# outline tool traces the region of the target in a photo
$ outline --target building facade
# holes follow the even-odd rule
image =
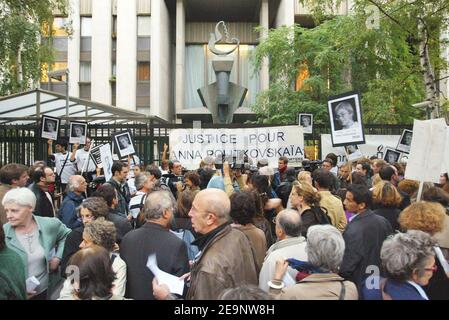
[[[218,21],[222,20],[226,22],[230,37],[237,37],[240,41],[239,49],[233,52],[234,64],[230,77],[231,81],[248,89],[243,106],[248,106],[254,103],[257,94],[269,86],[268,64],[266,60],[259,72],[254,72],[250,55],[266,32],[256,32],[254,27],[261,26],[265,29],[298,23],[308,27],[313,25],[310,12],[296,0],[135,0],[70,0],[70,14],[66,18],[55,13],[53,46],[56,50],[55,64],[48,69],[54,70],[68,68],[70,72],[69,83],[69,95],[78,97],[161,118],[170,122],[176,121],[176,114],[182,110],[203,106],[196,89],[215,82],[215,77],[211,63],[212,55],[207,48],[208,40]],[[40,88],[65,92],[65,85],[43,75]],[[348,14],[351,1],[347,0],[337,9],[340,14]],[[70,34],[63,28],[70,25]]]

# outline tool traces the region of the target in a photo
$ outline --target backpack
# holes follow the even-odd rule
[[[314,214],[315,218],[318,222],[318,223],[322,225],[327,224],[331,224],[331,220],[332,221],[328,215],[328,213],[327,209],[323,207],[314,206],[310,208],[312,209],[311,210]]]
[[[170,230],[173,234],[174,234],[180,239],[184,241],[187,246],[188,259],[193,261],[194,259],[195,261],[195,257],[199,252],[198,246],[192,245],[192,243],[195,239],[195,238],[190,230],[186,229],[177,229],[176,231]]]

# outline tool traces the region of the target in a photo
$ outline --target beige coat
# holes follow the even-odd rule
[[[332,195],[330,191],[319,191],[320,197],[321,195],[320,206],[326,208],[328,212],[328,214],[332,221],[332,225],[334,225],[340,232],[344,231],[347,224],[347,221],[342,202],[340,199],[333,195]]]
[[[342,289],[342,283],[345,288],[344,300],[358,300],[358,292],[354,283],[345,280],[336,274],[312,274],[299,282],[299,283],[279,289],[270,288],[269,292],[275,299],[286,300],[339,300]]]

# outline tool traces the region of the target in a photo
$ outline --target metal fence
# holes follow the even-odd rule
[[[111,138],[114,133],[128,130],[132,134],[136,151],[138,155],[145,164],[155,162],[159,164],[161,159],[162,151],[164,143],[169,143],[169,136],[170,130],[192,128],[192,125],[186,124],[157,124],[151,122],[144,124],[125,124],[89,125],[88,130],[88,136],[95,140],[95,144],[102,143],[111,143]],[[40,160],[45,160],[48,158],[47,149],[47,140],[40,138],[40,128],[35,124],[29,124],[25,125],[0,125],[0,166],[12,162],[30,165],[35,161]],[[412,127],[408,125],[369,125],[364,125],[365,134],[372,135],[400,135],[404,129],[411,129]],[[319,155],[321,152],[321,134],[330,134],[330,129],[328,125],[314,125],[313,134],[308,134],[304,136],[305,146],[317,146]],[[242,124],[220,125],[206,124],[202,122],[202,128],[251,128],[281,126],[279,125]],[[61,128],[59,136],[67,137],[68,131],[66,127]]]

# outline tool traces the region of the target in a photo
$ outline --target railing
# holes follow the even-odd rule
[[[145,164],[154,162],[159,164],[164,143],[169,143],[169,132],[174,129],[190,128],[193,126],[186,124],[154,124],[151,122],[146,124],[115,124],[93,125],[89,124],[88,131],[88,136],[95,140],[95,144],[104,143],[111,143],[111,137],[113,133],[128,130],[130,131],[133,137],[135,149],[138,155]],[[40,128],[35,124],[28,124],[26,125],[0,125],[0,166],[13,162],[31,165],[34,161],[47,159],[47,140],[40,138]],[[365,134],[376,135],[400,135],[404,129],[411,129],[411,126],[403,125],[364,125]],[[314,125],[313,134],[304,136],[305,146],[317,146],[319,155],[321,152],[321,134],[330,134],[330,129],[328,125]],[[203,128],[243,128],[278,126],[276,125],[244,124],[217,125],[209,124],[202,124]],[[67,128],[61,128],[59,136],[67,136]]]

